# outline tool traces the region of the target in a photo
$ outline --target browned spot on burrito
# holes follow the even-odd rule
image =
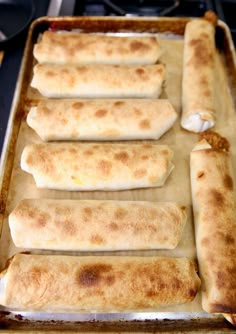
[[[85,66],[77,66],[76,69],[78,73],[82,73],[87,72],[87,67]]]
[[[119,225],[116,223],[113,222],[109,224],[109,229],[113,231],[118,231],[119,229]]]
[[[205,172],[203,171],[199,171],[197,176],[199,180],[200,179],[203,179],[205,175]]]
[[[145,70],[142,68],[138,68],[137,70],[136,68],[136,73],[140,76],[141,76],[145,74]]]
[[[136,116],[141,116],[143,113],[142,111],[137,108],[135,108],[134,111]],[[139,117],[137,117],[137,118],[138,118]]]
[[[78,153],[76,149],[77,148],[72,147],[70,149],[69,147],[69,152],[72,154],[77,154]]]
[[[123,219],[127,216],[128,212],[127,210],[122,208],[119,208],[116,210],[114,215],[116,219]]]
[[[90,150],[86,150],[84,153],[85,155],[89,155],[90,156],[94,154],[95,153],[91,148]]]
[[[204,47],[205,43],[203,39],[205,39],[202,35],[201,38],[197,39],[194,39],[189,42],[190,46],[194,47],[193,52],[193,56],[191,60],[189,61],[188,66],[192,64],[193,64],[196,66],[203,66],[201,65],[208,66],[209,64],[209,63],[213,62],[213,58],[212,53],[206,51]]]
[[[82,286],[88,286],[86,287],[96,286],[100,285],[102,280],[104,280],[104,275],[106,275],[110,270],[111,272],[112,267],[111,265],[97,264],[98,265],[85,266],[80,269],[81,270],[77,272],[77,282]]]
[[[76,232],[76,227],[75,225],[71,220],[67,219],[66,220],[62,222],[60,220],[60,227],[62,231],[62,233],[64,233],[70,235],[74,235]]]
[[[102,237],[98,234],[93,234],[90,239],[91,243],[94,244],[99,244],[97,245],[101,244],[105,244],[106,243],[103,237]]]
[[[209,238],[207,237],[206,237],[201,240],[201,244],[204,248],[204,246],[208,246],[210,242]]]
[[[223,180],[224,187],[230,190],[234,189],[233,188],[233,180],[231,176],[227,174],[226,174]]]
[[[67,124],[68,123],[68,119],[64,118],[60,118],[62,119],[60,121],[63,126]]]
[[[125,164],[127,163],[129,159],[129,155],[128,153],[124,151],[125,152],[121,152],[114,155],[114,159],[120,161]]]
[[[101,118],[105,116],[108,112],[106,109],[100,109],[96,111],[95,114],[96,117]]]
[[[62,68],[61,72],[64,74],[69,74],[69,70],[66,68]]]
[[[112,164],[108,161],[104,160],[100,160],[98,163],[98,167],[101,171],[102,175],[107,176],[109,176],[112,166]]]
[[[72,108],[77,109],[81,109],[84,105],[84,103],[82,102],[75,102],[72,104]]]
[[[143,177],[147,174],[147,170],[145,168],[141,168],[134,171],[134,177],[138,179]]]
[[[36,220],[37,218],[37,225],[41,227],[45,227],[46,223],[47,225],[47,220],[49,217],[49,215],[44,213],[40,213],[38,214]]]
[[[115,107],[119,107],[124,105],[126,103],[123,101],[115,101],[114,104]]]
[[[46,72],[46,76],[48,77],[52,77],[56,75],[55,74],[54,72],[49,70],[49,71]]]
[[[204,94],[205,97],[207,97],[211,96],[211,91],[206,89],[203,94]]]
[[[201,85],[206,86],[208,85],[208,80],[206,76],[204,75],[202,75],[202,78],[201,76],[199,81]]]
[[[135,40],[130,43],[130,47],[131,51],[136,51],[141,49],[145,51],[149,49],[150,48],[149,45],[146,44],[140,41],[136,40]]]
[[[140,128],[146,130],[144,129],[149,129],[151,127],[150,122],[149,120],[145,119],[141,121],[140,124]]]
[[[224,196],[221,192],[216,190],[217,189],[212,189],[210,192],[211,204],[217,206],[224,206]]]

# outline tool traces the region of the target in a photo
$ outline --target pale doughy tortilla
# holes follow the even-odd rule
[[[59,32],[45,31],[42,35],[41,39],[34,47],[33,54],[39,63],[52,63],[63,64],[63,63],[86,64],[154,64],[159,58],[161,54],[161,48],[158,40],[154,37],[142,37],[138,36],[134,37],[112,36],[95,34],[72,32]]]
[[[200,285],[200,281],[196,273],[194,264],[186,258],[131,257],[115,256],[111,257],[101,256],[87,256],[31,255],[20,254],[14,256],[6,270],[1,273],[0,280],[0,304],[5,306],[23,311],[76,312],[82,311],[89,312],[109,312],[116,311],[121,312],[147,310],[154,310],[159,306],[175,305],[189,302],[194,298]]]
[[[147,144],[132,144],[128,143],[122,144],[115,143],[111,144],[86,143],[82,144],[78,143],[47,143],[45,144],[32,144],[26,146],[23,151],[21,159],[21,166],[24,171],[32,174],[39,188],[43,188],[67,190],[115,190],[163,186],[173,167],[172,161],[173,153],[169,147],[165,145]]]
[[[204,19],[194,19],[187,24],[185,29],[184,42],[183,69],[182,96],[182,113],[181,126],[187,130],[194,132],[202,132],[214,126],[216,117],[215,96],[215,79],[214,75],[215,67],[215,28],[212,23]]]
[[[32,107],[27,117],[27,124],[36,131],[36,132],[44,141],[57,140],[123,140],[146,139],[158,139],[167,131],[172,127],[177,118],[177,114],[173,107],[168,100],[147,99],[102,100],[104,99],[88,100],[60,99],[48,99],[40,102],[36,107]]]
[[[34,72],[31,86],[39,91],[43,96],[53,98],[111,98],[156,98],[160,95],[165,77],[165,65],[161,64],[153,65],[72,65],[65,64],[63,65],[51,64],[38,64],[34,66]]]
[[[64,200],[42,199],[24,199],[17,206],[9,216],[9,224],[13,241],[17,247],[60,250],[83,251],[101,251],[155,249],[174,249],[180,241],[187,217],[185,207],[181,206],[176,203],[170,202],[130,201],[117,201],[111,200],[107,201],[95,200]]]

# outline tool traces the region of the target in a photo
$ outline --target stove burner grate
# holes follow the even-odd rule
[[[161,16],[186,17],[202,17],[207,10],[211,10],[215,11],[219,18],[227,23],[231,31],[234,42],[236,42],[236,22],[235,18],[236,0],[159,0],[76,0],[74,10],[74,15],[83,16]]]
[[[136,0],[81,0],[76,2],[75,11],[75,15],[79,15],[96,16],[100,15],[103,16],[177,16],[181,17],[186,16],[195,17],[204,15],[205,11],[214,9],[212,1],[214,0],[202,0],[198,1],[194,0]]]

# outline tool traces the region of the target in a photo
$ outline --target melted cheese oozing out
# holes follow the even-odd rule
[[[203,132],[210,128],[214,126],[215,122],[212,120],[203,120],[202,117],[201,112],[197,112],[199,113],[192,114],[187,117],[183,120],[182,121],[182,127],[190,131],[197,132],[195,133],[202,132]]]

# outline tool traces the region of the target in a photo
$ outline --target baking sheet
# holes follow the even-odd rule
[[[17,249],[11,240],[8,223],[8,215],[22,198],[92,199],[121,200],[140,200],[175,201],[187,207],[188,217],[181,241],[175,250],[132,251],[106,252],[107,255],[175,256],[184,256],[196,260],[189,173],[189,156],[190,152],[197,141],[198,135],[183,130],[180,126],[181,104],[182,60],[183,48],[183,28],[187,20],[183,19],[120,19],[95,18],[92,25],[91,18],[76,19],[70,18],[54,19],[44,18],[36,21],[31,28],[28,39],[11,113],[3,155],[1,175],[1,195],[2,221],[0,241],[0,270],[4,267],[6,260],[14,254],[27,249]],[[32,54],[32,48],[40,33],[45,27],[46,23],[54,24],[58,29],[68,27],[81,29],[87,31],[92,27],[94,32],[133,36],[139,34],[142,26],[142,35],[150,34],[159,37],[163,50],[160,62],[165,63],[167,67],[167,78],[162,97],[168,98],[173,105],[179,116],[173,128],[163,135],[156,143],[169,145],[174,151],[174,163],[175,167],[163,188],[141,189],[112,192],[72,192],[37,189],[32,176],[22,171],[20,167],[20,158],[23,148],[30,143],[37,143],[41,141],[34,131],[27,126],[25,118],[30,106],[43,98],[38,92],[29,86],[32,75],[32,66],[34,61]],[[75,313],[67,314],[62,313],[54,314],[47,313],[11,312],[5,316],[10,320],[16,314],[22,323],[22,319],[29,321],[29,325],[37,321],[60,321],[74,323],[78,321],[86,322],[91,321],[142,321],[147,320],[154,321],[168,319],[172,321],[182,320],[190,324],[194,321],[205,320],[210,324],[222,323],[227,326],[221,315],[209,315],[202,310],[201,303],[201,293],[199,292],[195,299],[190,303],[173,307],[158,308],[153,312],[98,314]],[[236,121],[233,97],[234,83],[235,60],[228,28],[221,22],[219,27],[227,44],[227,49],[219,49],[216,56],[216,80],[217,98],[216,102],[217,110],[217,121],[214,130],[227,137],[231,145],[233,166],[236,166]],[[92,252],[57,252],[30,250],[31,253],[48,254],[92,255]],[[95,254],[103,256],[104,252],[99,252]]]

